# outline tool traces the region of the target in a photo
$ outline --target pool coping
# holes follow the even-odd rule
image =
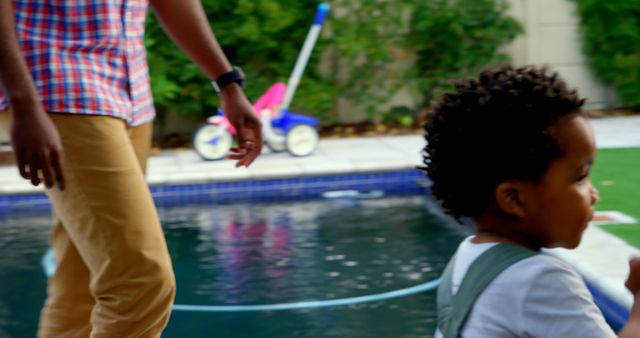
[[[218,204],[310,200],[326,198],[341,199],[361,199],[378,198],[382,196],[430,195],[430,182],[422,171],[410,167],[405,169],[359,173],[349,173],[306,176],[283,177],[221,182],[201,181],[182,182],[178,184],[161,184],[149,185],[155,204],[159,207],[169,207],[187,204]],[[0,196],[0,215],[12,213],[24,213],[50,210],[50,203],[44,192],[23,192],[15,194]]]

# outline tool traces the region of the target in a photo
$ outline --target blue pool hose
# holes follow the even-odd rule
[[[401,297],[436,289],[440,282],[440,278],[411,287],[397,290],[370,295],[337,299],[316,301],[307,301],[288,303],[269,304],[261,305],[190,305],[174,304],[173,309],[175,311],[210,312],[231,312],[254,311],[271,311],[282,310],[305,309],[325,307],[351,305],[378,301]]]
[[[269,311],[318,308],[325,307],[350,305],[373,302],[396,298],[436,289],[440,282],[440,278],[411,287],[377,294],[362,296],[337,299],[314,301],[307,301],[287,303],[283,303],[259,305],[195,305],[173,304],[173,311],[209,312],[236,312],[259,311]],[[49,278],[54,274],[56,266],[55,258],[52,250],[50,248],[42,258],[42,265],[45,273]]]

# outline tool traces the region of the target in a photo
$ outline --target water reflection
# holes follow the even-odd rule
[[[359,200],[316,201],[299,203],[241,204],[219,206],[199,205],[159,210],[174,265],[178,286],[176,303],[208,305],[243,304],[267,304],[343,298],[374,294],[413,286],[437,277],[463,234],[458,226],[446,224],[428,209],[423,198],[406,197]],[[434,293],[425,292],[417,295],[381,302],[331,308],[252,313],[201,313],[175,312],[163,337],[244,337],[248,338],[269,337],[289,338],[312,337],[429,337],[435,325]],[[35,335],[38,313],[44,299],[45,285],[40,259],[47,247],[50,219],[47,214],[15,216],[4,219],[0,228],[0,267],[7,278],[0,279],[0,337],[5,334],[10,337],[30,337]]]
[[[464,234],[457,225],[445,224],[426,207],[423,198],[385,198],[359,201],[319,201],[291,204],[249,204],[218,207],[198,207],[164,210],[162,218],[177,269],[178,287],[177,303],[202,305],[267,304],[343,298],[379,293],[416,285],[438,276],[457,242]],[[434,294],[425,293],[391,301],[332,308],[257,313],[174,313],[166,337],[178,337],[188,330],[195,337],[207,337],[199,334],[206,326],[219,328],[221,336],[256,337],[368,337],[379,332],[384,336],[403,337],[430,336],[435,323]],[[177,247],[183,247],[185,228],[191,228],[189,252],[184,256],[195,256],[196,264],[182,264],[183,260],[175,254]]]
[[[227,303],[234,304],[243,302],[242,295],[250,293],[256,284],[263,284],[271,291],[270,298],[284,298],[285,294],[279,294],[284,290],[288,289],[287,281],[290,280],[290,265],[292,250],[292,242],[290,218],[288,214],[281,212],[274,215],[262,215],[253,213],[249,210],[244,212],[236,211],[214,218],[211,229],[213,240],[218,253],[217,266],[219,273],[217,282],[222,288]]]

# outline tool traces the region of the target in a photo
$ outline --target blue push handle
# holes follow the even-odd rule
[[[313,23],[313,25],[321,25],[323,24],[330,9],[330,5],[327,3],[322,3],[318,5],[317,9]]]

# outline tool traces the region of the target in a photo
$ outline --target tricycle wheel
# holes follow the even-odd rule
[[[232,136],[226,128],[220,125],[210,124],[205,124],[196,131],[193,141],[193,146],[198,155],[207,160],[217,160],[225,158],[229,152],[233,142]]]
[[[299,157],[308,156],[314,152],[318,145],[319,139],[319,135],[317,131],[313,126],[305,124],[299,124],[290,129],[286,134],[285,143],[286,149],[291,155]]]

